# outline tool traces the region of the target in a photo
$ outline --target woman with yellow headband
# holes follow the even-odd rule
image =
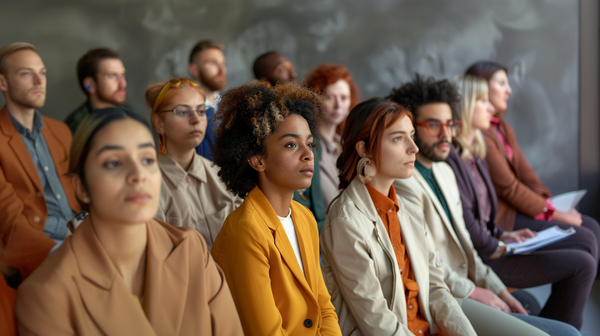
[[[146,100],[151,109],[152,124],[159,137],[158,164],[163,176],[159,209],[156,217],[174,226],[186,226],[194,228],[202,235],[210,249],[226,217],[241,204],[241,200],[228,191],[217,175],[218,170],[212,162],[195,153],[195,149],[204,139],[207,123],[205,111],[205,93],[196,83],[186,78],[178,78],[167,82],[150,85],[145,92]]]

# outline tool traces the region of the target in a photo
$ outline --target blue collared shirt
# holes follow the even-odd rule
[[[29,130],[19,122],[9,113],[11,120],[26,146],[37,170],[43,189],[48,212],[47,219],[44,226],[44,233],[48,236],[56,241],[61,241],[66,237],[68,230],[66,223],[76,215],[71,208],[59,177],[56,171],[54,162],[41,131],[44,125],[41,114],[35,110],[34,119],[33,130]]]

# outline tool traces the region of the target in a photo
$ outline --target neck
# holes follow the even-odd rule
[[[101,100],[95,95],[90,95],[89,98],[91,104],[94,108],[99,109],[113,107],[115,106],[115,104]]]
[[[467,140],[468,145],[472,145],[475,137],[476,131],[477,130],[472,130],[470,134],[468,136],[466,140]]]
[[[186,172],[189,168],[193,160],[195,153],[195,148],[187,149],[183,149],[179,146],[171,144],[170,146],[167,140],[167,155],[183,168]]]
[[[200,88],[202,88],[205,93],[206,97],[207,98],[205,98],[207,102],[209,101],[212,103],[214,103],[215,93],[217,91],[213,91],[206,87],[202,82],[198,81]]]
[[[264,177],[264,173],[259,173],[259,179],[258,186],[261,190],[273,208],[277,215],[281,217],[285,217],[288,215],[291,204],[292,198],[293,198],[294,190],[289,190],[286,188],[282,188],[271,183],[266,182],[266,177]]]
[[[101,244],[117,270],[123,278],[133,294],[139,296],[143,294],[143,289],[145,276],[147,239],[147,228],[146,223],[133,224],[129,223],[115,223],[114,221],[106,220],[96,215],[94,209],[91,209],[90,218],[94,230]]]
[[[12,116],[14,118],[22,125],[31,131],[33,128],[35,109],[33,108],[27,107],[17,104],[13,102],[6,98],[6,107],[8,111]]]
[[[370,186],[382,194],[386,196],[390,195],[389,194],[390,189],[393,183],[394,179],[389,177],[379,176],[379,174],[377,174],[369,184]]]
[[[322,123],[319,127],[319,132],[322,138],[329,142],[333,142],[336,132],[337,125],[331,123],[327,123],[323,122]]]
[[[431,169],[433,161],[427,158],[420,153],[417,153],[416,158],[418,162],[426,168],[429,169]]]

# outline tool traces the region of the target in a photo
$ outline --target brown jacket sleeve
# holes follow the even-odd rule
[[[527,177],[528,181],[531,180],[530,174],[536,174],[528,164],[517,164],[517,169],[520,168],[525,171],[514,170],[505,154],[505,149],[495,133],[494,129],[491,128],[483,132],[487,149],[486,161],[489,167],[490,175],[496,191],[498,198],[513,207],[518,211],[533,218],[542,212],[545,205],[545,197],[538,194],[524,183],[517,175],[523,173]],[[509,139],[515,155],[514,158],[518,162],[523,155],[518,144],[515,148]],[[508,136],[509,138],[511,133],[515,144],[517,142],[511,131]]]

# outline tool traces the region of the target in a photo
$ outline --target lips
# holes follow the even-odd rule
[[[128,202],[137,203],[144,203],[148,201],[152,198],[148,193],[140,191],[138,191],[132,193],[127,196],[125,200]]]
[[[404,163],[405,166],[414,166],[415,161],[413,161],[415,160]]]
[[[300,173],[304,174],[308,176],[312,176],[314,172],[314,167],[312,166],[308,166],[310,167],[302,168],[304,169],[300,170]]]
[[[200,130],[196,130],[192,131],[188,134],[196,136],[198,135],[202,135],[204,133]]]
[[[436,146],[438,147],[438,148],[442,150],[446,150],[449,149],[449,144],[445,142],[443,143],[442,143]]]

